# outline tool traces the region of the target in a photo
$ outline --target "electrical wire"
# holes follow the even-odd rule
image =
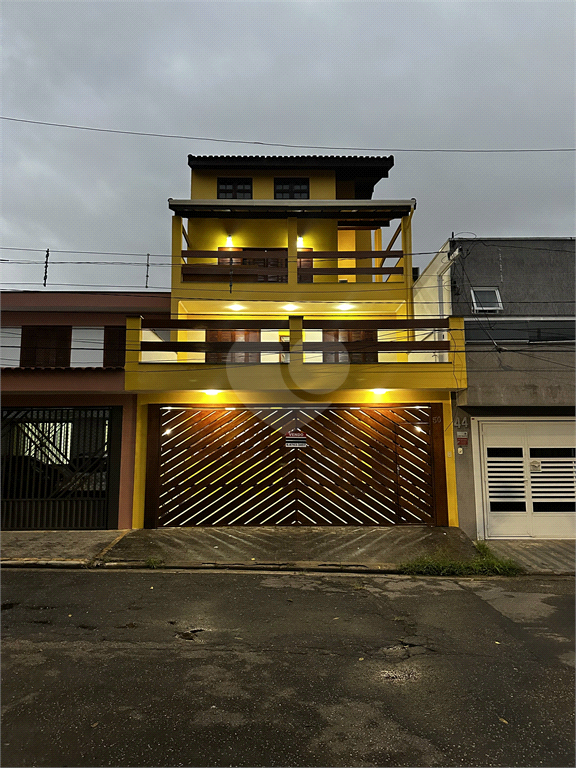
[[[332,151],[399,152],[407,153],[411,152],[420,153],[473,153],[477,154],[504,153],[562,152],[575,152],[576,148],[525,148],[503,149],[480,149],[400,148],[347,147],[337,146],[292,144],[286,143],[249,140],[228,139],[171,134],[103,128],[17,118],[8,116],[0,116],[0,119],[12,122],[47,126],[96,132],[162,138],[181,139],[191,141],[202,141],[232,144],[240,144],[301,149],[318,149]]]
[[[508,245],[498,242],[497,246],[494,244],[478,238],[466,238],[464,239],[455,237],[454,241],[480,242],[485,245],[492,245],[499,248],[507,248],[518,250],[540,251],[558,253],[564,253],[569,256],[573,256],[573,254],[568,252],[565,248],[551,248],[532,246]],[[86,251],[75,249],[69,249],[67,250],[50,248],[50,253],[75,253],[89,255],[132,256],[146,258],[148,254],[153,257],[161,257],[172,258],[172,254],[168,254],[117,252]],[[0,246],[0,250],[23,251],[44,253],[47,248],[35,248],[4,246]],[[409,254],[413,256],[424,255],[439,255],[439,250],[417,252],[413,251]],[[381,258],[386,255],[386,251],[376,251],[372,251],[374,258]],[[535,238],[539,240],[542,239],[563,240],[572,242],[575,238]],[[323,257],[318,257],[314,255],[314,251],[311,251],[309,257],[322,261]],[[225,251],[214,251],[215,257],[221,257]],[[42,259],[37,263],[44,263]],[[263,252],[267,248],[261,248]],[[239,256],[242,252],[236,252]],[[390,258],[394,258],[393,254]]]

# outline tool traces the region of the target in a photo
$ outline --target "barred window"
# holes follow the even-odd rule
[[[217,184],[217,195],[218,199],[252,199],[252,178],[219,178]]]
[[[275,199],[309,199],[309,179],[303,178],[276,178],[274,185],[274,195]]]

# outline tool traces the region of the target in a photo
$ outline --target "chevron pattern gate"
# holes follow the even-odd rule
[[[226,408],[165,407],[151,406],[149,417],[149,441],[146,527],[257,525],[447,525],[441,405],[411,405],[386,408],[359,407],[301,408],[280,407]],[[286,448],[286,433],[295,428],[303,430],[307,435],[305,448]]]

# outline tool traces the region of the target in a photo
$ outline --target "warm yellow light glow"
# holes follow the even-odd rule
[[[303,248],[304,246],[304,244],[303,237],[297,237],[297,248]]]
[[[423,431],[424,433],[424,431],[421,427],[417,426],[416,425],[415,430],[422,433]]]
[[[233,247],[233,240],[231,236],[228,236],[226,242],[226,246],[229,247]]]
[[[220,390],[212,389],[207,389],[209,390],[205,390],[204,393],[209,396],[214,396],[220,393]]]
[[[228,307],[228,309],[235,311],[240,311],[246,308],[242,305],[238,304],[233,304]]]
[[[298,305],[292,304],[288,303],[290,304],[283,305],[283,309],[284,309],[287,311],[293,311],[297,309],[298,309]]]
[[[163,434],[166,435],[171,434],[172,430],[173,429],[166,429]]]
[[[373,394],[377,395],[381,395],[386,394],[388,390],[379,388],[377,388],[372,390]]]
[[[343,303],[336,306],[339,310],[344,311],[349,310],[354,308],[353,305],[345,303]]]

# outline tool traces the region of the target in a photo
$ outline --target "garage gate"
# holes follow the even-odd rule
[[[330,525],[334,526],[447,525],[446,489],[441,404],[396,406],[388,408],[356,407],[288,407],[210,408],[150,406],[145,527],[260,525]],[[305,434],[295,440],[288,435],[295,431]]]
[[[501,420],[479,420],[484,521],[487,538],[527,537],[540,538],[571,539],[576,536],[576,437],[574,420],[539,421]]]
[[[2,410],[2,529],[7,530],[69,529],[104,529],[117,527],[120,459],[121,425],[121,408],[32,408],[6,408]]]

